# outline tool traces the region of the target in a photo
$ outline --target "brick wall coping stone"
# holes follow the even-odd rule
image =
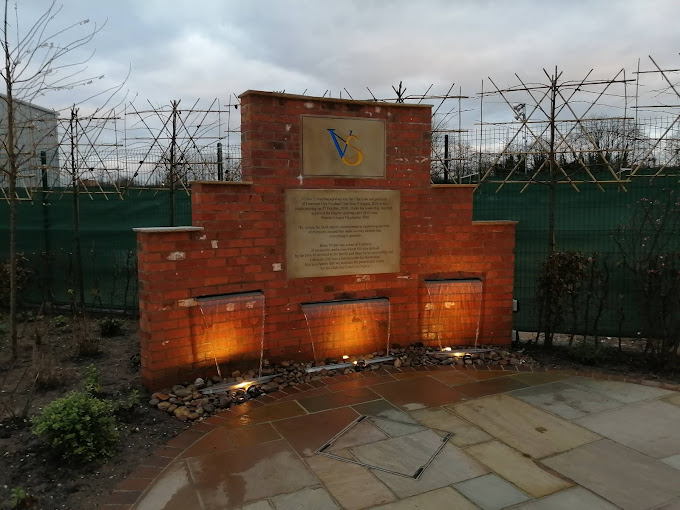
[[[360,100],[342,99],[325,97],[318,97],[283,93],[252,90],[247,90],[237,97],[242,98],[249,96],[262,96],[276,98],[300,100],[338,104],[343,103],[350,104],[354,106],[358,105],[365,106],[387,106],[397,108],[431,108],[432,104],[401,103],[376,100]]]
[[[224,185],[249,186],[253,184],[253,181],[222,181],[200,180],[195,180],[190,182],[190,185],[194,184],[209,185]]]
[[[190,232],[203,231],[204,229],[203,227],[193,226],[176,226],[174,227],[153,227],[133,228],[132,230],[136,232],[145,233],[157,233],[180,232]]]
[[[117,486],[101,508],[103,510],[131,510],[136,502],[166,467],[191,446],[208,433],[249,411],[256,408],[287,400],[303,398],[310,392],[312,396],[319,387],[327,386],[331,387],[335,383],[352,379],[365,377],[363,372],[355,372],[354,374],[329,377],[280,390],[274,393],[262,396],[230,409],[224,410],[200,422],[194,422],[192,426],[179,434],[165,445],[158,447],[155,453],[140,461],[140,465]],[[657,381],[604,373],[597,371],[509,365],[483,366],[450,366],[436,365],[432,368],[423,366],[397,368],[389,366],[379,371],[370,371],[368,377],[384,376],[396,373],[415,372],[438,372],[451,370],[470,371],[490,371],[507,372],[507,375],[525,373],[544,373],[573,376],[590,377],[595,379],[631,383],[680,392],[680,384],[670,384]]]

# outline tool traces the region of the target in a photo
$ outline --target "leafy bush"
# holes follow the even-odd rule
[[[83,392],[74,391],[63,397],[52,402],[44,409],[42,413],[33,419],[33,431],[40,437],[63,459],[81,462],[88,462],[100,456],[110,456],[114,453],[118,440],[117,421],[113,415],[112,405]]]
[[[122,334],[122,321],[118,319],[114,318],[106,318],[101,320],[99,324],[100,328],[100,333],[102,337],[110,337],[117,336]]]

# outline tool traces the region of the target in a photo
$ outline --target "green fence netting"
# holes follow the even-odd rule
[[[578,192],[567,185],[558,186],[556,198],[556,233],[557,249],[599,254],[608,263],[609,275],[608,302],[598,328],[597,334],[635,336],[641,328],[638,301],[631,275],[617,265],[619,254],[611,235],[619,225],[628,222],[638,201],[643,198],[652,199],[665,189],[672,188],[680,193],[677,176],[651,180],[640,178],[626,184],[626,192],[613,185],[606,185],[604,193],[593,186],[581,185]],[[136,238],[132,227],[170,226],[170,196],[168,190],[138,190],[128,192],[123,200],[113,195],[92,194],[80,196],[80,231],[85,304],[97,308],[112,308],[133,311],[137,308]],[[39,193],[34,201],[19,203],[18,245],[34,274],[31,285],[22,298],[31,303],[47,301],[58,304],[68,304],[75,298],[73,252],[73,200],[70,194],[50,193],[44,206]],[[518,220],[515,259],[515,296],[520,306],[515,318],[515,328],[524,331],[536,331],[538,319],[535,302],[536,278],[547,251],[548,188],[537,183],[520,192],[523,185],[507,184],[497,193],[498,184],[482,183],[474,193],[474,220]],[[191,224],[190,198],[184,191],[175,193],[175,225]],[[0,258],[8,257],[8,204],[2,201],[0,208]],[[625,314],[625,322],[621,331],[621,313]]]

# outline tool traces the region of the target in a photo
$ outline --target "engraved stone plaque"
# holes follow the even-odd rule
[[[360,177],[385,177],[385,125],[383,120],[336,117],[302,116],[302,153],[303,175],[313,176]]]
[[[288,278],[297,278],[398,272],[400,268],[400,192],[396,190],[286,190],[286,254]]]

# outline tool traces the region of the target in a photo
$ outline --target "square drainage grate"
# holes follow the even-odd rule
[[[453,434],[449,433],[443,436],[422,425],[375,416],[362,415],[351,423],[329,441],[316,451],[316,453],[341,461],[350,463],[408,478],[418,479],[441,451]]]

